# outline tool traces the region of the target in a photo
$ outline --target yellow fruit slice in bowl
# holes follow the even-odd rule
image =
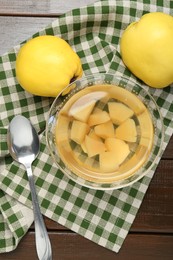
[[[98,99],[99,100],[100,98],[104,98],[106,94],[104,93],[106,92],[99,91],[96,93],[88,93],[85,95],[81,97],[73,103],[72,107],[71,105],[69,112],[68,110],[68,115],[71,116],[72,116],[76,119],[85,122],[87,122],[88,119]]]
[[[71,128],[70,135],[71,140],[72,140],[77,143],[80,144],[84,141],[86,135],[89,131],[89,126],[85,123],[80,121],[74,120],[73,120]]]
[[[125,141],[115,138],[107,138],[105,141],[105,145],[108,151],[112,151],[114,155],[114,158],[116,158],[116,160],[120,166],[125,159],[126,159],[130,152],[129,146]]]
[[[101,153],[105,151],[106,149],[105,145],[101,140],[97,140],[87,135],[85,137],[85,141],[86,151],[89,157],[92,157]]]
[[[94,132],[95,130],[96,135],[104,139],[108,138],[109,137],[114,137],[114,127],[112,121],[108,121],[108,122],[100,124],[94,127]]]
[[[128,104],[128,107],[137,115],[143,112],[146,108],[144,104],[140,99],[136,98],[135,92],[133,93],[132,94],[133,88],[130,86],[132,85],[129,85],[129,89],[127,88],[128,89],[118,86],[117,87],[113,89],[111,87],[110,92],[110,96],[116,100],[124,104]],[[127,85],[126,78],[121,84]],[[135,84],[134,82],[133,84]]]
[[[88,120],[88,123],[90,127],[96,125],[97,125],[108,122],[109,120],[110,122],[110,117],[107,111],[102,111],[101,109],[97,109],[99,110],[94,111],[90,116]]]
[[[147,138],[151,140],[153,136],[153,131],[154,131],[152,122],[151,117],[148,111],[146,109],[142,114],[138,115],[137,118],[138,119],[141,132],[141,137]]]
[[[127,119],[126,121],[116,128],[115,133],[115,137],[128,142],[136,142],[137,138],[137,134],[136,125],[133,119]]]
[[[128,119],[129,118],[133,116],[134,112],[132,109],[131,109],[126,105],[122,103],[118,102],[113,101],[115,102],[110,102],[109,101],[108,106],[110,117],[113,123],[117,124],[118,125],[122,123]]]
[[[108,151],[100,153],[99,157],[100,167],[101,171],[104,172],[109,172],[116,171],[118,169],[119,165],[119,163],[114,152],[112,151]]]

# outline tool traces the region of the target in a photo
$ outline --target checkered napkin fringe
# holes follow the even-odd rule
[[[105,191],[93,190],[79,185],[68,179],[61,171],[57,169],[52,160],[47,149],[44,134],[40,136],[41,142],[41,151],[38,158],[33,164],[33,171],[40,205],[42,213],[46,216],[100,245],[116,252],[120,249],[140,206],[148,187],[160,158],[148,175],[141,180],[129,187],[113,191]],[[24,168],[12,160],[8,153],[6,138],[6,134],[9,123],[15,114],[21,114],[30,119],[38,131],[44,129],[49,109],[52,102],[52,98],[44,98],[32,95],[24,91],[17,82],[15,76],[15,65],[16,55],[21,45],[14,47],[14,48],[0,58],[0,188],[0,252],[7,252],[16,248],[20,240],[25,234],[33,221],[31,197],[27,177]],[[117,1],[111,0],[109,1],[99,1],[92,5],[71,11],[57,19],[43,30],[31,37],[45,34],[58,35],[67,41],[71,45],[81,58],[85,75],[100,72],[107,72],[115,74],[123,75],[136,81],[138,80],[125,68],[122,62],[119,50],[119,40],[123,31],[129,23],[139,19],[144,13],[158,11],[162,11],[169,14],[173,14],[173,1],[140,0],[136,1]],[[165,131],[164,145],[162,150],[164,151],[173,131],[173,125],[172,121],[173,115],[173,88],[169,87],[162,90],[154,89],[149,88],[143,84],[143,86],[154,98],[159,106],[164,119]]]

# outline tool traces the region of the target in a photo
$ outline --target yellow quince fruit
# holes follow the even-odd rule
[[[82,76],[82,67],[81,62],[79,57],[76,53],[66,41],[56,36],[48,35],[42,35],[34,38],[25,43],[20,49],[16,61],[16,76],[19,83],[24,89],[31,93],[35,95],[51,97],[55,97],[73,80],[78,78]]]
[[[139,21],[131,23],[125,30],[122,35],[120,42],[120,48],[122,59],[124,63],[129,69],[132,73],[148,85],[155,88],[163,88],[169,85],[173,82],[173,17],[167,14],[160,12],[154,12],[143,15]]]

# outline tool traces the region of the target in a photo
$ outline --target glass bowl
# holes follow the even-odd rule
[[[51,106],[47,122],[46,131],[46,138],[49,149],[54,161],[59,169],[72,180],[81,185],[94,189],[105,190],[118,189],[132,184],[146,175],[155,163],[160,154],[164,136],[163,121],[158,107],[155,101],[149,93],[139,85],[127,78],[114,75],[101,73],[84,77],[72,83],[65,89],[66,95],[62,95],[64,91],[58,95]]]

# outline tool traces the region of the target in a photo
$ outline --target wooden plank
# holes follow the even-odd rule
[[[162,157],[162,158],[169,159],[173,159],[173,136],[172,136],[169,143],[168,144],[168,145]]]
[[[86,260],[90,259],[95,260],[103,260],[107,259],[112,260],[126,260],[124,259],[133,260],[172,260],[173,250],[173,236],[166,235],[164,236],[148,234],[129,234],[126,239],[123,245],[118,254],[117,254],[94,243],[84,238],[77,234],[71,232],[69,233],[59,232],[61,233],[51,233],[49,234],[52,246],[53,255],[53,259],[64,260]],[[34,233],[30,232],[22,239],[18,248],[14,251],[9,253],[1,254],[0,256],[0,260],[25,259],[26,260],[37,259],[35,248],[35,242]]]
[[[173,180],[172,176],[173,170],[173,160],[161,160],[161,161],[156,171],[147,191],[145,195],[144,199],[131,229],[132,231],[153,232],[173,232],[173,220],[172,222],[173,216]]]
[[[84,6],[95,2],[97,0],[75,0],[71,1],[53,0],[5,0],[1,0],[0,3],[0,15],[5,15],[3,14],[12,15],[31,15],[29,16],[37,15],[50,16],[64,13],[71,10],[72,9]]]
[[[0,17],[0,36],[1,34],[0,41],[0,55],[2,55],[6,52],[8,51],[14,46],[18,44],[32,36],[35,33],[44,28],[53,21],[56,19],[54,18],[47,18],[27,17]]]
[[[0,55],[2,55],[9,50],[14,46],[27,39],[35,33],[44,28],[48,25],[54,20],[58,17],[58,15],[66,12],[72,9],[89,4],[90,4],[96,1],[92,0],[85,0],[77,1],[79,0],[74,0],[70,2],[69,1],[53,0],[30,0],[32,1],[26,0],[22,1],[18,0],[0,0],[0,36],[1,34],[0,41]],[[31,16],[39,16],[37,17],[15,17],[15,15],[20,15],[24,16],[28,15]],[[46,17],[38,17],[42,15]],[[8,15],[12,15],[11,17]]]

